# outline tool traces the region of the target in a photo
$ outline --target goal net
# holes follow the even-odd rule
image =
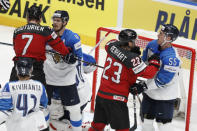
[[[181,79],[180,77],[179,84],[180,86],[179,91],[181,102],[180,110],[184,111],[185,117],[184,121],[185,125],[185,131],[188,131],[196,127],[191,127],[190,124],[195,122],[195,115],[197,119],[197,110],[195,114],[195,112],[194,108],[196,107],[197,108],[195,101],[197,97],[192,101],[193,88],[197,86],[195,79],[196,79],[197,65],[195,64],[196,60],[196,52],[194,48],[189,47],[181,42],[176,43],[177,41],[174,42],[173,45],[177,50],[182,62]],[[97,45],[94,51],[96,60],[98,65],[103,66],[104,66],[106,55],[107,55],[104,49],[105,44],[109,41],[113,39],[117,39],[120,31],[120,29],[113,29],[100,27],[97,31],[96,38],[96,43]],[[93,74],[92,100],[91,103],[91,110],[94,111],[95,103],[95,97],[100,84],[100,80],[103,70],[102,68],[98,68]],[[145,48],[149,41],[150,41],[157,38],[155,34],[151,35],[150,33],[147,34],[140,30],[135,30],[138,34],[138,38],[136,41],[136,45],[139,46],[141,51]]]

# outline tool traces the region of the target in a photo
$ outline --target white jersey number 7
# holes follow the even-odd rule
[[[22,35],[22,39],[28,38],[28,40],[23,50],[22,56],[23,55],[25,55],[28,47],[29,47],[30,44],[33,39],[33,35]]]

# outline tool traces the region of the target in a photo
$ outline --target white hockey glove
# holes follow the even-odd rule
[[[85,74],[91,73],[91,72],[95,71],[97,67],[93,65],[88,65],[84,66],[83,64],[83,69]]]
[[[10,8],[10,4],[9,0],[0,0],[0,5],[6,10],[8,10]]]

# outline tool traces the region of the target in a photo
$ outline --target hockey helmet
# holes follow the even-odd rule
[[[21,57],[17,60],[16,65],[16,70],[18,75],[21,76],[31,76],[31,74],[33,70],[33,62],[32,58],[22,57]]]
[[[28,10],[28,18],[30,19],[34,19],[39,20],[41,18],[42,14],[41,7],[40,6],[32,5]]]
[[[135,41],[137,37],[137,33],[133,30],[129,29],[125,29],[121,31],[120,32],[118,37],[119,41],[130,42],[134,42]]]
[[[164,24],[163,26],[162,24],[161,31],[165,33],[167,37],[168,36],[171,37],[171,40],[174,41],[176,40],[179,34],[179,31],[177,27],[171,24]]]
[[[60,18],[63,20],[61,21],[65,21],[68,22],[69,20],[69,15],[67,11],[61,10],[56,10],[54,13],[52,18]]]

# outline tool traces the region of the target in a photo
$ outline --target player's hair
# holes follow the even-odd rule
[[[179,31],[177,27],[171,24],[163,24],[161,28],[161,31],[165,33],[167,37],[168,36],[171,37],[171,40],[174,41],[176,40],[179,34]]]
[[[40,20],[40,19],[42,15],[41,7],[40,6],[32,5],[28,10],[27,16],[29,20]]]
[[[17,75],[21,77],[31,76],[31,74],[33,70],[33,60],[34,59],[25,57],[21,57],[17,60],[16,65],[16,67]]]
[[[64,23],[64,21],[68,22],[69,20],[69,15],[67,11],[61,10],[56,10],[54,13],[52,18],[61,18]]]

